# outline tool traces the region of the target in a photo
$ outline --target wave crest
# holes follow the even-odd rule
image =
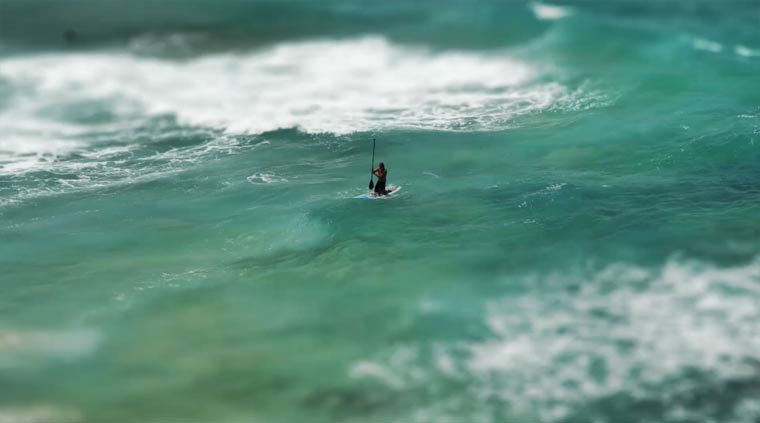
[[[0,76],[15,86],[25,86],[31,90],[19,100],[28,105],[28,117],[40,117],[48,99],[63,99],[73,104],[80,101],[108,100],[116,113],[174,114],[182,123],[218,128],[233,133],[258,133],[285,128],[298,128],[306,132],[342,134],[387,128],[415,128],[444,130],[501,129],[515,116],[547,108],[566,91],[557,83],[525,85],[538,73],[531,66],[507,55],[498,53],[449,52],[437,53],[425,49],[393,45],[378,36],[357,39],[284,43],[268,49],[240,54],[218,54],[185,61],[170,61],[113,53],[57,54],[4,60],[0,69]]]

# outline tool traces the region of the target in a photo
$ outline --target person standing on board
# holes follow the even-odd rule
[[[383,162],[380,162],[377,168],[373,169],[372,173],[378,178],[377,182],[374,187],[374,193],[377,195],[385,195],[389,192],[386,189],[386,183],[387,171],[385,167]]]

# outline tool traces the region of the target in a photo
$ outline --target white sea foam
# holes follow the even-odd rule
[[[674,398],[663,403],[666,415],[684,415],[684,405],[672,396],[694,382],[686,374],[700,370],[720,384],[727,380],[748,378],[758,374],[756,355],[760,348],[760,259],[746,265],[729,268],[718,268],[696,262],[673,259],[657,270],[625,265],[610,266],[589,278],[580,278],[564,274],[531,277],[523,280],[529,291],[489,302],[484,320],[491,333],[490,339],[469,344],[465,342],[431,346],[403,347],[405,360],[393,359],[399,353],[394,349],[373,362],[373,373],[365,373],[366,378],[380,375],[410,389],[419,384],[425,385],[451,378],[467,380],[474,401],[499,400],[518,416],[537,412],[539,420],[548,422],[564,419],[593,402],[618,395],[642,399]],[[735,403],[732,413],[736,422],[752,422],[760,416],[757,401],[749,398]],[[468,410],[454,406],[437,410],[445,416],[461,417]],[[690,416],[705,419],[704,410]],[[581,286],[579,291],[566,289],[575,285]]]
[[[734,49],[734,51],[737,55],[745,57],[760,57],[760,49],[752,49],[748,47],[740,45],[736,45]]]
[[[71,359],[81,357],[93,351],[99,343],[99,337],[97,333],[91,330],[51,331],[28,331],[5,329],[0,331],[0,368],[26,363],[30,359],[42,358]]]
[[[75,125],[49,121],[31,116],[23,110],[17,109],[9,112],[0,112],[0,165],[0,173],[18,173],[35,167],[39,164],[53,161],[60,155],[75,151],[85,146],[83,142],[70,138],[74,135],[81,133]]]
[[[366,378],[368,377],[378,379],[390,386],[396,388],[402,388],[404,384],[403,381],[385,368],[377,363],[362,361],[353,365],[350,371],[350,377],[355,378]]]
[[[288,180],[283,177],[270,172],[261,172],[250,176],[247,179],[250,183],[255,185],[266,184],[287,182]]]
[[[719,53],[723,51],[723,45],[715,41],[710,40],[701,38],[694,38],[692,44],[695,49],[711,52],[714,53]]]
[[[61,407],[50,405],[33,405],[35,406],[13,407],[0,407],[0,423],[48,423],[52,422],[61,423],[74,423],[83,421],[83,417],[79,411],[66,407]]]
[[[692,368],[717,373],[721,378],[744,377],[754,371],[746,361],[760,349],[760,334],[755,323],[760,317],[760,261],[739,268],[719,269],[688,262],[671,261],[657,273],[623,266],[610,267],[590,281],[584,282],[582,291],[576,294],[551,295],[539,294],[502,300],[490,304],[487,322],[495,336],[491,341],[472,346],[472,357],[468,367],[477,375],[503,377],[501,386],[506,396],[515,395],[526,407],[548,401],[568,405],[622,392],[647,396],[648,390]],[[606,376],[593,375],[593,366],[605,369]],[[534,389],[522,390],[522,384],[527,384]]]
[[[532,87],[518,86],[529,81],[536,73],[530,66],[505,54],[456,52],[435,53],[425,49],[393,45],[379,36],[357,39],[283,43],[271,48],[247,53],[211,55],[181,62],[161,60],[115,53],[55,54],[2,60],[0,64],[0,75],[14,85],[31,87],[37,101],[48,99],[104,100],[129,105],[128,111],[140,110],[150,115],[172,113],[183,123],[216,127],[235,133],[259,133],[276,129],[297,127],[312,133],[329,132],[339,134],[388,127],[407,127],[436,129],[497,128],[516,115],[550,106],[562,90],[539,85]],[[480,119],[483,115],[491,118],[485,123]]]
[[[536,17],[541,20],[556,20],[564,18],[572,14],[572,10],[570,8],[547,4],[545,3],[532,3],[531,7]]]
[[[434,173],[429,171],[426,171],[422,174],[430,176],[436,179],[440,179],[440,176]]]

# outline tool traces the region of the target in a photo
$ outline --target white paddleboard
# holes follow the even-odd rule
[[[359,195],[353,198],[362,199],[367,199],[372,200],[381,199],[385,199],[393,196],[401,190],[401,186],[392,186],[392,185],[388,187],[388,194],[381,196],[376,195],[374,192],[371,192]]]

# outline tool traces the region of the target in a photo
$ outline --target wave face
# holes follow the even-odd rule
[[[129,421],[404,422],[757,422],[760,418],[760,235],[760,84],[760,3],[743,1],[655,0],[581,1],[294,1],[191,0],[183,2],[7,0],[0,2],[0,350],[0,421],[49,422]],[[354,199],[365,191],[374,140],[375,158],[389,168],[389,183],[405,187],[396,197],[376,203]]]

